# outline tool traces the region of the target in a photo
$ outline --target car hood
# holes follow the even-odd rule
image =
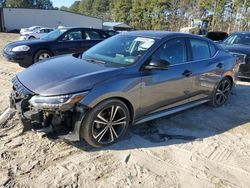
[[[109,67],[105,64],[95,63],[88,62],[81,59],[77,58],[72,55],[64,55],[47,60],[33,65],[27,69],[17,75],[17,77],[22,84],[28,89],[34,93],[44,96],[49,96],[70,94],[85,91],[92,89],[94,85],[99,83],[108,79],[112,79],[121,72],[124,68],[119,68]]]
[[[233,52],[245,54],[248,54],[246,55],[250,54],[250,46],[246,45],[242,45],[238,44],[231,45],[221,44],[221,46],[228,50],[228,51]]]
[[[30,46],[34,44],[36,44],[36,45],[40,43],[44,43],[49,42],[49,40],[35,39],[34,40],[30,40],[20,41],[13,42],[7,45],[8,48],[12,48],[18,46],[25,45]]]

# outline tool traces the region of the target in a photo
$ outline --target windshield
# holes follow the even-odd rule
[[[86,59],[95,60],[122,66],[130,65],[136,62],[141,56],[145,54],[148,49],[155,43],[155,39],[134,36],[124,35],[120,34],[110,38],[98,44],[87,51],[82,55],[82,58]]]
[[[62,34],[68,30],[66,29],[57,29],[47,34],[43,37],[42,38],[42,39],[47,40],[51,40],[56,39]]]
[[[243,33],[241,34],[234,34],[230,36],[226,39],[225,39],[223,43],[226,44],[231,45],[235,44],[250,45],[250,33]]]

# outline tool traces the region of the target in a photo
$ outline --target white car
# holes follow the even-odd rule
[[[27,32],[24,34],[22,34],[20,40],[28,40],[35,39],[39,39],[49,33],[55,29],[53,28],[46,28],[44,27],[39,29],[32,31],[34,32]]]
[[[22,35],[28,33],[26,32],[31,32],[44,27],[41,26],[34,26],[27,28],[22,28],[20,31],[21,36]]]

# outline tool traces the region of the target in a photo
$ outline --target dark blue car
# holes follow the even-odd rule
[[[43,60],[52,56],[63,55],[61,54],[81,53],[103,40],[111,36],[102,30],[86,28],[61,28],[51,32],[45,36],[38,40],[19,41],[8,44],[4,49],[3,54],[8,60],[19,63],[22,66],[26,67],[36,62]]]
[[[240,63],[240,65],[238,75],[239,78],[243,78],[250,79],[250,32],[236,32],[232,34],[221,43],[222,46],[229,51],[239,59]]]

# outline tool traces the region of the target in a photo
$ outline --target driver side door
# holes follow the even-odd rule
[[[185,38],[175,38],[168,41],[155,51],[147,63],[156,61],[163,60],[171,64],[168,70],[143,70],[142,73],[141,110],[141,114],[149,114],[158,111],[161,109],[170,108],[186,103],[188,99],[192,94],[192,86],[193,80],[191,66],[188,62],[188,57],[187,42]]]

